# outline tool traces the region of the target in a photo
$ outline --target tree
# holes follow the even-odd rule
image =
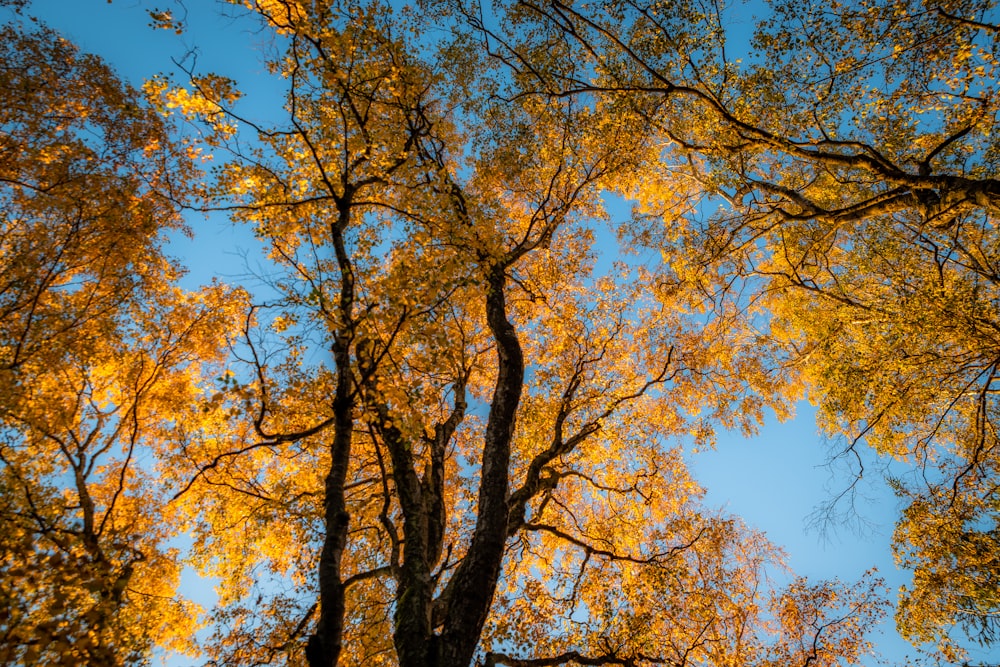
[[[645,241],[665,251],[664,284],[697,284],[711,305],[743,314],[744,326],[764,328],[779,346],[771,364],[807,387],[828,433],[845,439],[844,455],[857,455],[864,442],[881,457],[911,464],[914,474],[890,480],[907,504],[895,535],[897,558],[915,571],[913,584],[902,592],[896,623],[916,643],[935,642],[948,660],[961,656],[949,629],[957,623],[985,642],[994,638],[996,613],[996,381],[997,217],[1000,189],[997,173],[997,26],[991,2],[776,2],[758,26],[747,62],[731,59],[723,13],[688,3],[624,2],[597,7],[527,0],[512,5],[527,24],[536,26],[537,41],[526,49],[479,23],[497,54],[531,79],[537,97],[615,100],[615,113],[635,113],[667,147],[651,168],[681,170],[729,205],[686,228],[652,218]],[[571,45],[581,55],[574,69],[549,69],[536,56],[542,43]]]
[[[206,142],[232,157],[217,173],[217,205],[249,225],[271,250],[273,297],[249,312],[242,353],[252,372],[227,379],[227,392],[189,407],[212,425],[193,434],[177,464],[189,463],[191,480],[179,497],[196,529],[195,560],[221,583],[209,653],[217,664],[401,665],[718,664],[837,664],[858,661],[869,649],[861,630],[881,613],[875,586],[795,583],[786,590],[765,591],[764,568],[780,560],[771,546],[735,519],[704,510],[676,439],[710,439],[713,422],[753,429],[766,405],[782,411],[788,398],[756,357],[757,337],[694,312],[690,293],[661,289],[659,275],[626,256],[608,270],[596,269],[609,253],[594,245],[594,226],[608,216],[600,196],[609,188],[640,188],[646,207],[668,208],[684,198],[677,183],[634,171],[659,150],[625,115],[611,119],[603,105],[519,94],[525,81],[494,63],[470,38],[434,45],[421,18],[379,2],[315,3],[272,0],[244,3],[276,37],[269,68],[286,82],[285,121],[273,126],[239,115],[237,86],[219,76],[194,74],[184,87],[163,78],[149,83],[166,113],[179,112],[203,124]],[[539,51],[551,66],[570,67],[580,55],[565,42]],[[641,231],[625,224],[622,238]]]
[[[238,296],[219,287],[188,294],[173,286],[179,271],[161,252],[165,232],[183,229],[173,197],[185,198],[196,180],[192,164],[153,109],[96,57],[86,55],[45,27],[29,30],[13,22],[0,29],[0,423],[0,661],[4,664],[145,664],[153,647],[190,648],[194,607],[173,597],[180,571],[177,551],[166,542],[175,535],[166,494],[169,471],[156,469],[163,450],[178,436],[177,404],[200,396],[200,372],[221,361],[220,332],[224,332]]]

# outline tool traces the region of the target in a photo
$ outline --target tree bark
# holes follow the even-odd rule
[[[354,276],[351,262],[344,244],[342,232],[350,222],[350,202],[340,201],[338,222],[331,226],[331,234],[341,275],[341,286],[338,308],[343,323],[335,331],[332,348],[336,369],[336,384],[333,403],[334,419],[334,433],[330,448],[331,462],[324,483],[324,508],[325,534],[319,565],[320,613],[315,634],[309,637],[306,652],[309,667],[336,667],[341,650],[346,606],[344,582],[341,577],[342,560],[346,546],[350,517],[346,507],[345,486],[350,464],[355,396],[350,351],[355,325],[352,314],[355,296]]]
[[[445,593],[446,604],[445,621],[440,640],[440,667],[468,667],[471,662],[490,608],[501,569],[507,534],[507,499],[509,484],[510,447],[523,385],[524,369],[523,356],[515,329],[507,317],[504,291],[506,280],[504,265],[495,265],[488,276],[486,302],[487,323],[497,344],[498,373],[484,437],[476,527],[467,554],[456,570]]]

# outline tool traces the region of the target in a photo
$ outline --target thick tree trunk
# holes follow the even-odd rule
[[[490,608],[501,569],[507,534],[510,447],[523,385],[524,367],[523,356],[515,329],[507,318],[504,289],[506,280],[503,266],[496,266],[489,277],[486,304],[487,321],[497,345],[498,374],[486,428],[481,469],[477,522],[468,553],[456,570],[446,592],[447,607],[440,642],[439,667],[468,667],[471,662]]]
[[[434,592],[433,588],[428,538],[429,522],[425,493],[414,467],[411,444],[405,441],[397,427],[383,428],[383,437],[392,460],[394,477],[404,520],[403,562],[398,576],[394,622],[394,642],[400,667],[429,667],[437,662],[431,652],[431,610]],[[383,411],[382,417],[384,422],[388,415]]]
[[[447,445],[464,416],[466,405],[463,377],[455,385],[455,406],[448,420],[435,426],[433,439],[429,441],[431,462],[425,469],[422,480],[417,474],[412,446],[405,442],[400,431],[394,427],[382,428],[382,437],[392,459],[393,473],[404,520],[404,536],[403,563],[398,575],[394,624],[394,640],[400,667],[430,667],[439,663],[438,643],[433,624],[433,613],[435,585],[432,574],[440,559],[446,514],[444,503],[444,467]],[[383,404],[379,407],[382,424],[389,421],[388,409]]]
[[[336,430],[331,448],[332,462],[325,480],[325,495],[324,512],[326,531],[319,566],[320,614],[315,635],[310,636],[307,648],[307,657],[310,667],[336,667],[342,646],[343,622],[345,611],[345,589],[340,575],[343,556],[346,546],[349,523],[344,488],[349,462],[351,442],[351,421],[338,418],[335,423]]]
[[[320,558],[318,578],[320,597],[320,613],[315,634],[309,637],[305,655],[310,667],[336,667],[341,652],[346,604],[344,584],[341,577],[342,561],[346,547],[350,517],[346,507],[345,486],[350,464],[355,397],[350,347],[354,334],[355,323],[352,316],[355,295],[352,265],[344,244],[342,232],[350,223],[350,201],[346,198],[339,203],[339,217],[337,223],[331,226],[331,235],[341,275],[341,290],[337,307],[343,323],[336,328],[332,346],[337,378],[333,404],[334,416],[334,436],[330,447],[331,461],[324,487],[324,506],[325,536]]]

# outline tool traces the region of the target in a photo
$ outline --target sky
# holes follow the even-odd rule
[[[781,424],[771,419],[755,438],[745,438],[737,434],[721,434],[716,449],[689,456],[694,476],[707,488],[707,503],[742,517],[747,524],[765,532],[774,543],[784,548],[793,572],[818,579],[838,577],[851,582],[875,566],[894,592],[909,576],[894,567],[890,546],[893,525],[900,505],[876,475],[863,481],[857,501],[846,521],[824,531],[811,524],[815,510],[845,488],[851,479],[840,466],[829,462],[837,443],[826,441],[817,431],[814,408],[803,402],[793,420]],[[280,92],[262,81],[262,66],[253,56],[253,48],[263,45],[263,38],[252,31],[252,24],[220,16],[217,4],[208,0],[187,0],[191,29],[183,36],[149,28],[148,4],[132,0],[36,0],[27,13],[37,16],[75,42],[82,50],[100,55],[124,78],[138,87],[144,79],[160,72],[177,71],[171,59],[179,60],[196,52],[198,69],[230,76],[240,82],[255,81],[253,89],[245,87],[251,102],[255,99],[278,103]],[[243,254],[253,255],[254,239],[219,216],[193,216],[189,221],[195,233],[194,239],[174,238],[169,251],[190,268],[186,286],[193,287],[217,276],[224,280],[237,280],[247,273]],[[891,615],[874,636],[883,659],[899,665],[913,650],[893,629]],[[744,5],[733,8],[734,24],[750,30],[753,7]],[[210,600],[209,584],[188,576],[185,586],[190,594]],[[1000,652],[971,651],[970,663],[1000,662]],[[183,665],[189,662],[171,660],[170,665]]]

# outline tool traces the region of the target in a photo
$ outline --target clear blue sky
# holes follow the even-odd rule
[[[717,450],[690,456],[695,475],[708,489],[708,503],[741,517],[750,525],[765,531],[771,540],[785,549],[791,569],[810,578],[856,579],[865,571],[876,566],[893,589],[906,582],[908,575],[895,569],[889,546],[894,521],[898,513],[897,502],[875,475],[865,481],[855,517],[865,526],[861,530],[847,526],[826,535],[806,527],[814,508],[845,487],[849,480],[825,463],[836,446],[823,442],[816,429],[813,409],[804,403],[793,422],[768,424],[758,437],[748,440],[735,435],[722,435]],[[242,82],[259,80],[262,68],[252,51],[263,39],[251,31],[252,25],[221,17],[218,4],[209,0],[188,0],[191,30],[182,37],[149,28],[146,10],[152,6],[170,7],[169,0],[152,4],[131,0],[37,0],[27,13],[37,16],[70,38],[84,50],[102,56],[125,78],[137,86],[150,75],[175,69],[170,58],[181,59],[190,49],[198,49],[198,69],[228,75]],[[171,250],[191,268],[190,283],[205,283],[215,274],[229,280],[246,272],[240,250],[253,251],[253,238],[235,229],[222,218],[191,218],[196,240],[177,239]],[[912,649],[896,634],[890,617],[876,636],[883,659],[899,665]],[[732,10],[736,25],[750,31],[752,9],[745,7]],[[990,654],[972,651],[971,662],[1000,662],[1000,649]],[[267,99],[268,90],[250,89],[250,97]],[[280,106],[280,100],[272,96],[268,101]],[[188,582],[187,587],[197,589],[198,582]]]

